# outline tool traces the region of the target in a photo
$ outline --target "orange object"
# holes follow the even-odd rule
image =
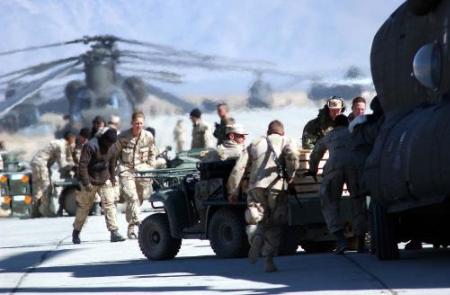
[[[30,179],[31,178],[27,175],[23,175],[21,179],[21,182],[25,184],[28,184]]]
[[[12,200],[12,197],[10,196],[3,196],[3,203],[5,204],[9,204],[7,205],[11,204]]]
[[[32,204],[32,196],[28,195],[26,196],[25,197],[24,202],[27,206],[28,205]]]

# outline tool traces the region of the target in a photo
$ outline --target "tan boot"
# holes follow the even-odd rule
[[[128,227],[127,235],[128,239],[137,239],[137,234],[135,232],[135,225],[130,224]]]
[[[252,240],[250,249],[248,255],[249,261],[251,264],[255,264],[257,260],[260,255],[262,246],[263,246],[263,239],[260,235],[256,235]]]
[[[278,271],[278,269],[274,263],[273,258],[272,256],[268,256],[266,257],[265,266],[265,272],[274,272]]]

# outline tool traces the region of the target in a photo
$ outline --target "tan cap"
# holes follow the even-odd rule
[[[339,98],[334,97],[327,100],[327,105],[329,109],[342,109],[344,107],[343,102],[343,100]]]
[[[235,124],[231,125],[226,125],[226,134],[232,133],[244,135],[248,135],[244,128],[241,124]]]

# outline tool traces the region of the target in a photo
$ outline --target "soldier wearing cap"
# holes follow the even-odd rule
[[[227,184],[227,189],[229,194],[228,199],[230,203],[236,202],[240,187],[240,183],[246,171],[250,169],[250,175],[247,193],[247,203],[246,220],[249,225],[247,229],[250,245],[249,258],[251,263],[255,263],[260,254],[265,257],[265,272],[271,272],[278,271],[273,261],[273,256],[277,255],[281,237],[281,229],[287,222],[288,207],[287,190],[287,183],[292,181],[298,166],[298,149],[294,141],[285,136],[283,123],[275,119],[268,125],[267,135],[259,138],[252,142],[244,151],[239,158],[230,174]],[[283,162],[285,167],[279,167]]]
[[[212,137],[211,128],[207,123],[203,121],[201,117],[202,115],[201,111],[197,107],[190,112],[190,117],[192,124],[193,122],[192,136],[191,149],[199,148],[204,149],[213,147],[212,141]]]
[[[223,102],[217,105],[217,113],[220,119],[220,123],[216,123],[215,125],[215,129],[213,134],[217,139],[217,144],[218,146],[222,144],[227,138],[227,125],[231,125],[235,123],[235,120],[231,117],[229,115],[229,108],[227,104]]]
[[[245,148],[245,139],[248,134],[245,130],[241,124],[235,124],[231,125],[226,125],[226,139],[218,146],[216,150],[209,151],[204,161],[215,161],[220,160],[224,161],[230,159],[237,159]]]
[[[334,121],[337,116],[345,111],[345,104],[343,99],[334,95],[333,97],[329,98],[323,108],[319,110],[318,116],[314,119],[310,121],[305,125],[302,136],[302,149],[313,149],[318,140],[322,138],[332,130],[334,126]]]
[[[73,158],[73,151],[75,147],[76,134],[72,131],[66,131],[64,135],[64,139],[57,139],[53,140],[45,147],[36,153],[31,161],[33,189],[33,215],[36,216],[40,215],[45,216],[55,216],[57,208],[52,209],[50,199],[51,190],[50,169],[53,164],[57,162],[61,172],[70,171],[75,165]]]

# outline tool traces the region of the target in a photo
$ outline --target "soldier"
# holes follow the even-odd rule
[[[231,117],[229,115],[229,108],[227,104],[223,102],[217,105],[217,113],[220,119],[220,123],[215,123],[215,129],[213,134],[217,139],[217,145],[221,145],[226,139],[226,127],[227,125],[231,125],[235,123],[235,120]]]
[[[148,131],[144,130],[144,123],[145,117],[142,111],[137,111],[132,114],[131,128],[121,133],[117,143],[117,151],[119,155],[119,163],[118,170],[120,182],[123,194],[127,203],[126,212],[126,219],[128,223],[128,228],[127,235],[129,239],[137,239],[134,227],[140,224],[140,206],[142,205],[144,198],[148,198],[151,192],[151,180],[147,179],[137,179],[135,176],[136,171],[152,169],[154,166],[156,154],[156,150],[153,135]]]
[[[115,173],[116,165],[116,153],[114,145],[117,140],[117,132],[114,128],[109,128],[104,133],[93,138],[83,147],[80,159],[78,171],[81,183],[81,193],[77,195],[78,206],[74,223],[73,228],[72,240],[74,244],[81,244],[79,235],[95,199],[96,193],[100,196],[105,214],[105,219],[107,228],[110,232],[110,242],[124,241],[125,239],[118,233],[118,229],[116,213],[114,189],[116,185]]]
[[[360,96],[356,97],[352,100],[352,111],[350,115],[348,117],[349,122],[351,122],[357,117],[365,114],[366,106],[366,100],[362,97],[358,97]]]
[[[384,119],[384,113],[377,96],[375,96],[372,100],[370,107],[372,109],[373,113],[369,115],[361,115],[350,122],[349,129],[351,133],[350,151],[355,165],[358,170],[358,177],[359,181],[358,188],[359,188],[361,197],[363,198],[370,194],[364,180],[365,173],[364,172],[366,161],[371,153],[376,139]]]
[[[206,156],[202,161],[216,161],[220,160],[224,161],[230,159],[237,159],[245,148],[245,139],[248,134],[245,130],[242,125],[238,124],[234,124],[232,125],[227,125],[225,133],[226,133],[226,139],[218,146],[216,150],[209,151]]]
[[[50,174],[50,169],[53,164],[57,162],[61,172],[72,170],[75,164],[73,161],[73,150],[75,146],[76,135],[71,131],[66,131],[64,135],[64,139],[56,139],[51,141],[46,147],[35,154],[30,164],[32,169],[33,200],[33,215],[39,215],[39,213],[43,216],[55,216],[56,212],[51,209],[50,198],[51,189]]]
[[[177,122],[175,127],[173,131],[173,135],[176,145],[176,152],[180,152],[184,150],[184,145],[186,141],[186,129],[183,123],[183,120],[181,119],[180,118]]]
[[[204,149],[213,147],[212,140],[211,131],[210,126],[201,119],[202,113],[197,107],[190,112],[190,118],[193,124],[192,135],[191,149],[200,148]]]
[[[337,116],[345,111],[345,104],[342,98],[334,96],[327,100],[326,104],[323,108],[319,110],[318,116],[314,119],[310,121],[305,125],[302,136],[302,149],[313,149],[318,140],[322,138],[333,129],[334,125],[334,120]]]
[[[248,166],[250,170],[250,177],[248,186],[246,219],[248,224],[248,232],[250,245],[249,258],[251,263],[255,263],[261,253],[266,258],[265,265],[265,272],[271,272],[278,271],[272,259],[277,253],[280,243],[282,226],[287,222],[288,205],[287,192],[287,183],[291,182],[298,167],[298,149],[293,141],[284,136],[284,127],[280,121],[276,120],[269,124],[267,136],[256,139],[242,153],[231,173],[227,185],[229,194],[228,201],[234,204],[237,200],[239,185]],[[283,168],[281,162],[285,164]]]
[[[326,151],[329,151],[329,157],[323,169],[323,179],[320,189],[320,195],[322,206],[322,212],[330,232],[336,236],[337,242],[336,254],[342,254],[347,248],[347,241],[344,235],[344,225],[339,214],[339,203],[345,182],[349,191],[352,202],[352,222],[353,230],[358,239],[358,250],[362,251],[364,247],[364,242],[367,225],[367,211],[365,205],[365,196],[361,195],[359,185],[359,172],[354,162],[352,153],[350,151],[350,133],[348,129],[348,118],[344,115],[338,115],[335,120],[335,129],[317,142],[310,156],[309,163],[310,167],[308,172],[303,175],[308,176],[316,176],[319,163]]]

